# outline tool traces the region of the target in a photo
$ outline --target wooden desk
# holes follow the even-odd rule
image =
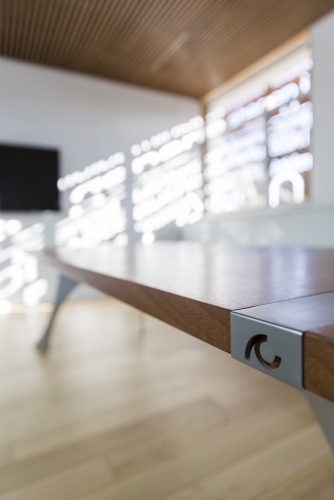
[[[84,282],[137,308],[226,352],[231,352],[231,313],[237,312],[246,316],[255,316],[258,320],[284,328],[300,330],[302,339],[302,383],[303,387],[327,400],[334,401],[334,250],[276,249],[249,249],[243,248],[227,249],[220,245],[207,245],[180,242],[158,243],[148,247],[140,245],[120,248],[105,244],[93,249],[82,250],[60,249],[38,252],[39,258],[58,268],[62,274],[78,282]]]

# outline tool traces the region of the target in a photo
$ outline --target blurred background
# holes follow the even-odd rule
[[[123,247],[133,243],[151,245],[160,240],[179,240],[261,247],[278,246],[334,247],[334,174],[332,145],[334,136],[334,0],[238,0],[0,0],[0,304],[2,385],[0,405],[3,417],[0,448],[0,498],[45,499],[155,499],[334,498],[333,468],[328,449],[301,397],[293,390],[236,364],[226,356],[83,285],[76,289],[56,325],[52,351],[43,359],[32,347],[45,326],[57,286],[57,273],[29,253],[47,247],[93,248],[104,242]],[[236,458],[234,469],[226,460],[226,450],[237,450],[239,433],[249,456]],[[268,452],[268,443],[275,441],[276,448]]]

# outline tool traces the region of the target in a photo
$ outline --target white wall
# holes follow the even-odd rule
[[[36,145],[50,146],[59,148],[61,155],[61,175],[83,168],[96,160],[103,159],[118,151],[123,151],[130,159],[130,149],[132,144],[189,119],[199,112],[198,101],[170,94],[71,73],[8,60],[0,58],[0,141]]]
[[[313,129],[312,146],[314,157],[314,168],[312,178],[312,190],[311,194],[314,205],[334,204],[334,11],[331,14],[322,19],[311,27],[311,34],[313,49],[313,57],[314,61],[313,78],[314,125]]]
[[[199,102],[193,99],[72,73],[9,60],[0,57],[0,143],[9,143],[53,147],[60,150],[61,176],[80,169],[100,159],[106,159],[115,152],[122,151],[126,156],[126,166],[130,165],[130,149],[133,144],[180,123],[188,120],[199,113]],[[52,245],[53,223],[64,216],[64,212],[60,214],[2,214],[2,217],[19,218],[26,225],[42,220],[47,227],[47,243]],[[45,299],[52,298],[54,284],[51,271],[43,269],[43,273],[51,279],[51,291]]]
[[[311,147],[314,158],[314,167],[311,173],[311,197],[307,204],[293,207],[280,207],[276,209],[267,209],[255,212],[244,212],[208,217],[193,226],[185,227],[182,232],[184,239],[217,242],[223,242],[227,245],[266,246],[280,246],[334,247],[334,12],[312,25],[310,29],[314,63],[312,89],[312,99],[314,106],[314,124],[312,132]]]
[[[183,238],[190,241],[200,241],[206,243],[222,243],[228,246],[247,246],[258,247],[281,246],[300,246],[312,248],[334,248],[334,206],[306,206],[297,206],[293,209],[283,207],[278,209],[266,209],[262,211],[243,213],[227,214],[223,217],[212,217],[204,219],[199,223],[184,227],[182,231]]]

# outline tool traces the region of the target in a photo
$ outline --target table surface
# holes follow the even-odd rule
[[[119,248],[107,243],[96,248],[75,250],[64,248],[46,250],[38,253],[39,257],[60,269],[65,274],[75,279],[86,283],[225,351],[230,353],[230,312],[234,311],[334,291],[334,250],[287,248],[273,249],[227,248],[218,244],[213,245],[179,242],[167,242],[145,247],[141,245]],[[292,321],[303,325],[305,350],[304,355],[304,386],[334,401],[334,327],[321,320],[316,306],[309,309],[310,329],[303,309],[285,308]],[[325,358],[326,366],[322,366]]]

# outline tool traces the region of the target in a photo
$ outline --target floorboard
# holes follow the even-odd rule
[[[217,500],[277,500],[282,498],[290,500],[334,499],[334,462],[328,446],[301,393],[234,360],[221,351],[112,299],[107,298],[65,303],[56,321],[50,352],[44,357],[33,348],[48,319],[48,313],[37,311],[0,315],[0,500]]]

